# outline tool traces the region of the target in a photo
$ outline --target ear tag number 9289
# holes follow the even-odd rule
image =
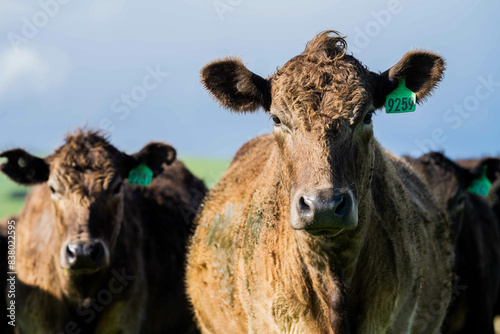
[[[153,172],[145,163],[141,163],[141,164],[131,170],[129,174],[128,180],[129,184],[133,184],[145,186],[149,186],[151,183],[153,176]]]
[[[416,110],[416,94],[412,91],[406,87],[405,78],[399,82],[398,87],[393,91],[387,95],[385,109],[386,107],[386,113],[399,113],[412,112]]]

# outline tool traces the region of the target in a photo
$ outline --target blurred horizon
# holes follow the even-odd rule
[[[359,3],[323,0],[311,2],[227,0],[185,0],[177,2],[112,0],[73,1],[69,0],[3,0],[0,4],[0,150],[22,147],[33,153],[49,153],[62,144],[65,134],[79,127],[108,129],[111,142],[120,149],[130,152],[136,151],[153,139],[172,143],[180,157],[198,157],[229,160],[243,143],[258,135],[273,131],[267,113],[239,115],[221,109],[200,84],[199,69],[211,60],[229,55],[239,56],[251,71],[266,77],[303,50],[307,42],[323,30],[336,30],[347,37],[348,51],[374,72],[382,72],[396,63],[408,50],[423,49],[438,52],[448,60],[445,78],[430,98],[410,114],[388,115],[382,108],[374,118],[375,136],[384,147],[393,153],[419,155],[431,150],[442,150],[452,158],[478,157],[485,155],[500,155],[500,111],[500,69],[497,64],[500,53],[500,2],[457,1],[452,4],[427,0],[419,1],[363,1]]]

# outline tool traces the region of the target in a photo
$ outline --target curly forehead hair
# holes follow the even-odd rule
[[[344,38],[334,31],[325,31],[312,39],[307,45],[303,53],[293,58],[282,67],[271,77],[273,94],[277,98],[273,102],[282,109],[292,110],[303,120],[306,127],[311,128],[314,119],[323,118],[334,120],[341,118],[353,118],[353,107],[361,103],[369,97],[369,84],[368,80],[371,72],[352,56],[346,54],[347,44]]]
[[[330,31],[325,31],[315,36],[312,40],[308,42],[306,47],[302,55],[309,59],[310,61],[315,62],[334,62],[338,59],[340,59],[346,54],[347,44],[345,37],[342,36],[337,32],[333,30],[328,30]],[[332,33],[335,36],[331,36]]]
[[[57,162],[64,166],[72,167],[76,167],[80,169],[97,169],[110,159],[119,158],[121,154],[114,146],[110,144],[107,138],[99,131],[86,131],[79,129],[74,133],[66,135],[65,144],[58,148],[50,157],[51,162]]]
[[[51,173],[56,180],[61,184],[65,184],[68,188],[68,192],[81,203],[85,205],[88,204],[87,195],[91,192],[97,192],[111,183],[119,169],[123,159],[123,153],[110,144],[106,137],[99,131],[89,131],[79,130],[72,134],[68,134],[65,139],[65,144],[56,150],[48,159],[51,165]],[[92,177],[88,179],[86,177],[86,172],[91,172]],[[88,191],[85,187],[89,187]]]

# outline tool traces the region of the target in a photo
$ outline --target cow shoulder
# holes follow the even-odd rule
[[[274,140],[272,134],[268,134],[256,138],[246,143],[241,147],[232,161],[229,167],[219,182],[209,194],[209,199],[217,197],[219,203],[227,202],[238,203],[249,199],[261,180],[275,171],[270,168],[266,169],[274,148]]]

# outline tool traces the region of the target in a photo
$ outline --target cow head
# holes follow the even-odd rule
[[[491,206],[500,220],[500,157],[485,157],[487,158],[475,159],[461,160],[457,160],[457,163],[461,166],[469,170],[472,174],[476,176],[483,172],[486,166],[486,175],[491,183],[491,187],[489,191],[488,197],[488,201]]]
[[[265,79],[251,72],[237,59],[218,60],[202,68],[202,83],[223,106],[237,112],[252,112],[261,107],[268,112],[274,123],[274,135],[279,155],[279,162],[282,181],[289,193],[290,207],[290,224],[293,229],[306,231],[313,235],[333,236],[346,229],[354,229],[358,223],[358,211],[364,194],[368,190],[374,161],[374,146],[372,118],[375,111],[383,106],[387,95],[397,87],[400,80],[406,79],[406,86],[417,94],[417,102],[425,98],[441,79],[444,69],[444,60],[434,53],[419,51],[408,52],[397,64],[381,74],[371,72],[352,56],[346,54],[346,41],[334,31],[328,31],[320,34],[308,43],[303,53],[290,60],[274,74]]]
[[[150,143],[135,155],[128,155],[116,149],[102,136],[95,132],[78,132],[66,138],[66,143],[49,156],[43,159],[35,157],[20,149],[3,152],[0,156],[7,158],[7,162],[1,165],[0,169],[15,182],[26,185],[43,183],[53,204],[54,215],[59,237],[60,251],[60,264],[62,268],[67,269],[76,274],[84,274],[93,273],[109,265],[110,256],[121,228],[124,212],[124,184],[131,169],[142,163],[146,164],[156,176],[161,172],[163,163],[170,164],[175,158],[176,152],[171,146],[161,143]]]
[[[499,170],[500,160],[492,158],[482,160],[470,168],[464,168],[448,158],[439,152],[432,152],[422,156],[417,159],[407,158],[407,159],[415,170],[424,177],[439,204],[446,209],[453,221],[459,221],[465,206],[467,197],[467,191],[472,182],[482,176],[485,167],[487,171],[487,176],[490,182],[494,183],[497,177],[495,171]]]

